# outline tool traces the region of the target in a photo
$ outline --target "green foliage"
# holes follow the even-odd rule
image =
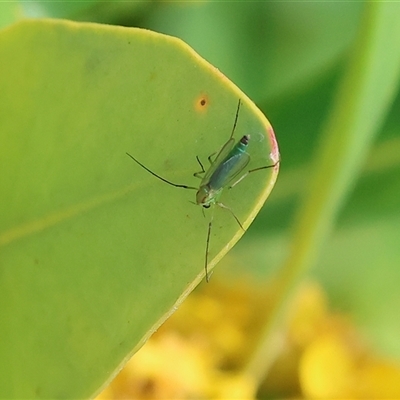
[[[252,134],[249,168],[270,165],[271,144],[268,139],[269,125],[263,116],[233,84],[179,40],[147,31],[49,20],[23,22],[3,31],[0,36],[0,58],[9,60],[2,67],[0,83],[1,181],[0,247],[2,251],[1,264],[2,337],[0,357],[2,364],[0,393],[6,397],[29,398],[81,398],[94,392],[176,307],[204,276],[207,222],[200,209],[191,204],[197,192],[174,188],[156,179],[133,162],[124,152],[130,152],[160,174],[171,180],[195,186],[199,183],[192,173],[199,170],[196,154],[206,163],[207,156],[221,147],[230,136],[239,98],[243,101],[235,135]],[[276,174],[272,169],[248,177],[241,185],[244,193],[233,189],[222,199],[233,208],[244,227],[248,226],[272,189]],[[210,245],[210,269],[244,233],[229,213],[218,208],[215,213]]]
[[[30,8],[37,4],[36,15],[105,22],[149,28],[181,38],[238,84],[263,110],[274,126],[282,156],[281,172],[276,188],[257,219],[233,252],[245,270],[261,276],[287,270],[282,267],[290,250],[297,247],[302,256],[294,257],[290,269],[294,284],[310,272],[323,281],[335,306],[351,315],[377,345],[391,355],[400,357],[398,310],[400,303],[397,287],[399,272],[398,228],[400,221],[400,174],[399,17],[400,7],[397,3],[329,2],[209,2],[139,3],[130,10],[120,8],[120,2],[75,4],[73,10],[64,3],[30,2]],[[124,61],[118,64],[124,79],[117,90],[106,73],[93,81],[82,79],[82,92],[92,91],[96,109],[80,111],[80,102],[75,103],[71,118],[78,113],[79,132],[97,131],[81,153],[73,142],[65,152],[56,141],[49,148],[55,155],[50,165],[43,162],[42,171],[52,165],[59,192],[58,204],[39,184],[38,197],[23,199],[41,216],[37,204],[54,204],[68,210],[73,194],[82,193],[83,213],[90,221],[81,220],[81,228],[71,228],[67,215],[62,221],[78,243],[80,231],[90,226],[94,247],[99,245],[108,258],[106,272],[86,263],[89,255],[85,253],[82,270],[70,270],[77,261],[67,240],[64,265],[66,288],[78,283],[81,296],[74,304],[88,303],[86,282],[94,282],[93,286],[104,299],[95,301],[111,313],[110,300],[119,290],[128,302],[116,314],[109,336],[122,333],[115,328],[134,306],[148,323],[147,310],[154,308],[162,316],[172,303],[160,310],[160,303],[166,302],[157,289],[191,281],[200,270],[204,253],[205,221],[200,211],[187,202],[194,199],[192,194],[162,185],[119,156],[119,152],[129,151],[154,170],[182,183],[197,184],[184,179],[197,170],[194,155],[205,157],[221,145],[232,123],[236,97],[225,93],[218,101],[218,111],[204,123],[196,125],[191,118],[184,119],[180,97],[172,86],[167,88],[156,112],[162,121],[155,121],[155,113],[141,107],[139,123],[135,91],[127,92],[126,78],[133,74]],[[163,270],[157,271],[156,295],[145,306],[128,303],[133,276],[137,274],[153,284],[142,259],[134,273],[126,261],[133,241],[131,234],[141,238],[141,224],[159,224],[161,206],[170,231],[181,230],[183,240],[172,264],[167,267],[175,279],[166,279]],[[163,158],[154,150],[167,131],[165,121],[170,120],[171,108],[165,106],[167,99],[178,111],[179,121],[173,118],[169,126],[174,134],[173,157]],[[219,212],[213,241],[217,249],[237,231],[230,216]],[[253,195],[251,183],[243,182],[243,189],[228,194],[229,202],[242,219]],[[125,335],[136,335],[132,341],[127,340],[108,364],[112,373],[117,358],[126,355],[147,328],[126,327]],[[57,118],[50,113],[57,101],[48,101],[46,117],[65,135],[75,126],[72,122],[55,125]],[[169,249],[176,243],[169,233],[155,241],[157,250]],[[201,139],[195,145],[175,138],[186,123],[186,131]],[[240,117],[243,131],[254,123],[248,106]],[[40,132],[45,123],[35,125],[31,114],[30,120],[22,119],[26,131]],[[126,285],[114,287],[116,265],[122,265],[120,274],[127,280]],[[33,157],[23,160],[17,152],[19,168],[26,171]],[[57,248],[66,239],[54,234],[49,237],[55,244],[49,249]],[[29,281],[38,271],[32,268],[30,275],[21,270],[18,279]],[[84,166],[92,172],[85,177],[76,161],[86,159]],[[75,62],[75,54],[56,53],[60,59]],[[11,349],[7,362],[15,364],[20,354]],[[110,48],[109,57],[114,61],[121,50],[117,47]],[[100,384],[84,376],[81,387]],[[93,182],[96,186],[97,200],[89,202]],[[139,207],[138,193],[152,199]],[[108,289],[98,284],[99,276],[111,283]],[[115,98],[113,90],[125,94],[107,103],[104,97]],[[55,90],[68,92],[68,85],[57,84]],[[118,140],[105,140],[108,131],[118,136]],[[190,76],[179,87],[195,85]],[[146,246],[154,239],[144,236],[140,246]],[[27,105],[18,101],[19,117]],[[118,215],[108,211],[120,203]],[[92,358],[81,367],[94,368]],[[197,244],[186,254],[189,240]],[[93,346],[101,349],[102,343],[92,339]],[[133,125],[138,123],[141,136],[134,132]],[[82,323],[90,324],[88,317],[82,313]],[[6,213],[18,205],[7,204]],[[104,114],[113,116],[105,125]],[[99,240],[103,229],[108,239]],[[16,296],[14,289],[3,298]],[[46,251],[46,257],[52,258],[54,251]],[[98,63],[95,56],[92,61],[95,71]],[[18,254],[28,259],[32,252]],[[282,303],[289,290],[283,289]],[[73,103],[81,99],[70,94]],[[12,149],[4,150],[9,158]],[[26,145],[28,154],[33,143]],[[101,120],[96,110],[101,107]],[[133,114],[126,116],[127,107]]]
[[[12,23],[19,17],[22,15],[22,8],[19,3],[20,2],[14,1],[7,1],[5,2],[0,2],[0,28],[4,27]]]

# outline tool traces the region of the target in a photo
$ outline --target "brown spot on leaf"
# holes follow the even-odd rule
[[[195,103],[195,107],[196,111],[201,112],[205,112],[208,107],[209,103],[209,99],[207,95],[203,94],[200,95],[200,96],[196,98]]]

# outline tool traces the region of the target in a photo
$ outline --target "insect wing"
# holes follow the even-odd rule
[[[250,159],[250,158],[249,154],[245,153],[241,153],[240,155],[233,156],[232,159],[226,160],[226,165],[230,164],[225,177],[224,181],[221,186],[224,187],[230,185],[235,178],[242,172],[249,163]]]
[[[249,163],[250,157],[247,153],[241,153],[232,154],[221,163],[210,177],[207,183],[209,187],[215,190],[223,189],[231,183],[240,173],[246,166]]]
[[[209,168],[206,172],[206,173],[202,180],[201,185],[207,184],[209,180],[218,167],[225,159],[233,148],[235,142],[234,138],[230,138],[225,144],[222,148]]]

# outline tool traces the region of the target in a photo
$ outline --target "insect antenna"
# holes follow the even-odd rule
[[[152,171],[140,162],[130,154],[128,153],[126,153],[129,157],[133,159],[136,163],[148,172],[157,178],[170,185],[175,187],[180,188],[195,190],[198,190],[198,188],[182,184],[177,184],[170,181],[164,178]]]

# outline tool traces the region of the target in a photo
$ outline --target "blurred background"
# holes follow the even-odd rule
[[[143,28],[179,37],[220,70],[251,98],[269,119],[276,133],[282,160],[277,184],[266,204],[244,237],[218,266],[209,285],[202,283],[174,315],[134,357],[125,369],[100,397],[107,398],[400,398],[400,267],[400,98],[397,85],[384,111],[374,139],[362,161],[362,169],[352,170],[351,182],[327,237],[315,249],[315,261],[296,278],[290,291],[279,286],[296,224],[309,194],[310,182],[318,167],[318,157],[327,120],[334,118],[334,100],[358,41],[370,4],[362,2],[227,2],[223,1],[185,2],[152,1],[108,2],[93,1],[71,2],[12,2],[0,4],[0,25],[4,26],[19,18],[51,17]],[[361,117],[368,122],[369,112]]]

